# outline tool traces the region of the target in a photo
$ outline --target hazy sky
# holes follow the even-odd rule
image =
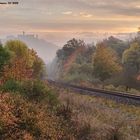
[[[106,32],[135,32],[140,25],[140,0],[0,0],[0,2],[15,1],[19,1],[19,5],[0,5],[0,36],[4,36],[8,34],[18,34],[24,31],[30,33],[38,33],[40,36],[49,40],[53,40],[57,42],[62,39],[71,37],[77,34],[87,34],[95,32],[105,33]]]

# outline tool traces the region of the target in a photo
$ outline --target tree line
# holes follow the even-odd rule
[[[108,84],[112,84],[115,86],[125,86],[127,91],[130,88],[134,88],[139,89],[140,81],[140,36],[139,31],[137,35],[134,39],[128,41],[124,41],[115,37],[111,36],[108,38],[96,44],[87,44],[82,40],[78,40],[74,38],[68,41],[63,47],[63,48],[57,51],[57,61],[59,68],[59,80],[63,80],[76,83],[82,81],[87,81],[91,83],[98,83],[104,85]]]

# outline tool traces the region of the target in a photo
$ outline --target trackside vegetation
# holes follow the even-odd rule
[[[29,48],[25,43],[18,40],[10,40],[4,44],[0,44],[0,140],[140,140],[140,112],[139,107],[128,105],[118,104],[109,100],[97,97],[91,97],[84,95],[79,95],[65,89],[58,87],[47,82],[47,73],[46,66],[42,59],[38,55],[35,50]],[[84,41],[75,39],[70,40],[64,45],[62,49],[58,50],[56,54],[55,64],[56,75],[58,80],[91,87],[102,88],[109,90],[128,91],[139,96],[140,80],[140,38],[139,34],[136,38],[128,42],[120,40],[112,36],[96,44],[86,44]]]

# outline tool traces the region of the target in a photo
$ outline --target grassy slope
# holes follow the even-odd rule
[[[9,93],[3,93],[5,94],[0,94],[0,139],[3,140],[40,140],[49,139],[53,140],[56,139],[60,139],[60,140],[65,136],[65,132],[63,130],[64,128],[61,122],[63,122],[57,116],[50,112],[49,107],[48,109],[48,104],[46,104],[34,102],[29,101],[23,98],[22,96]]]
[[[80,129],[79,133],[79,139],[84,140],[88,139],[91,140],[93,139],[98,140],[139,140],[140,138],[140,108],[138,107],[133,106],[129,105],[118,104],[112,101],[106,99],[81,95],[76,94],[71,92],[64,89],[57,89],[59,93],[59,100],[68,108],[70,108],[72,113],[71,118],[77,125],[76,124],[77,129]]]
[[[112,101],[100,98],[81,95],[73,93],[65,89],[54,87],[47,87],[48,90],[43,89],[43,86],[38,83],[34,84],[36,90],[31,90],[31,86],[27,87],[27,94],[25,97],[21,91],[21,93],[17,92],[17,94],[10,92],[6,92],[0,93],[0,140],[13,140],[17,139],[26,140],[140,140],[140,111],[139,107],[118,104]],[[43,97],[38,101],[35,97]],[[55,97],[59,97],[56,100]]]

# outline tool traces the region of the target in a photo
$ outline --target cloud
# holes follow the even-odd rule
[[[140,5],[136,5],[136,8],[140,8]]]
[[[62,12],[62,14],[66,15],[70,15],[74,12],[70,11],[64,11],[66,12]]]
[[[80,16],[87,18],[90,18],[94,15],[84,12],[80,12]]]
[[[7,31],[14,30],[21,30],[25,29],[29,30],[42,31],[42,32],[55,30],[58,31],[114,31],[122,32],[127,30],[138,28],[140,21],[140,0],[84,0],[23,0],[18,3],[20,4],[13,7],[4,7],[0,8],[0,12],[2,8],[4,9],[0,17],[0,25],[3,29]]]

